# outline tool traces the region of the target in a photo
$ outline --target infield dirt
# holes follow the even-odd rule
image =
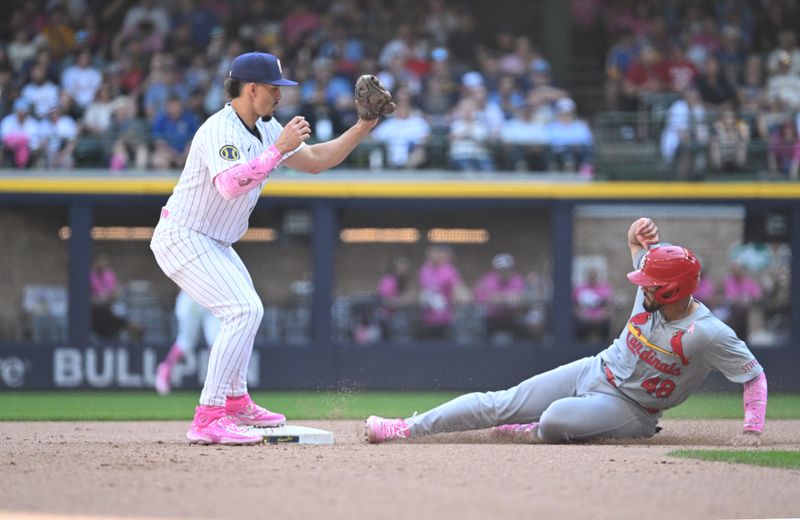
[[[527,445],[498,443],[485,432],[441,435],[405,444],[368,445],[364,441],[361,421],[296,421],[290,423],[324,428],[335,432],[335,446],[282,445],[246,447],[192,446],[183,441],[187,422],[72,422],[0,423],[0,518],[24,519],[85,518],[227,518],[336,519],[383,518],[423,519],[564,518],[648,518],[654,515],[683,518],[800,517],[800,471],[673,458],[666,453],[680,447],[723,447],[739,430],[741,421],[665,421],[663,432],[649,440],[587,445]],[[769,421],[761,449],[800,449],[800,421]]]

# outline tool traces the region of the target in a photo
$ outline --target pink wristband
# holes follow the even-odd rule
[[[280,163],[282,156],[278,149],[273,145],[256,158],[246,163],[241,163],[221,172],[215,177],[213,182],[222,196],[227,200],[231,200],[242,195],[255,187]]]
[[[743,398],[744,404],[744,431],[753,431],[760,432],[763,430],[767,405],[767,395],[768,393],[766,375],[762,372],[760,375],[744,384]]]

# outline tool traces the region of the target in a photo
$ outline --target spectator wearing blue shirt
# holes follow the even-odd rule
[[[167,99],[166,109],[158,114],[152,124],[152,135],[154,148],[152,158],[152,166],[156,169],[168,169],[183,166],[193,137],[199,126],[198,118],[190,111],[185,109],[180,97],[173,95]]]
[[[210,41],[212,30],[218,26],[219,22],[215,13],[205,5],[208,2],[196,2],[192,0],[180,0],[177,10],[177,14],[173,17],[172,24],[174,28],[182,24],[187,24],[190,28],[191,40],[196,50],[203,51],[208,45]]]
[[[315,59],[312,65],[312,77],[301,84],[301,96],[303,102],[311,102],[315,96],[315,92],[320,88],[324,88],[327,102],[334,103],[339,96],[344,95],[352,96],[353,86],[351,82],[340,76],[335,75],[334,62],[330,58],[322,57]]]
[[[189,89],[182,81],[182,74],[175,68],[175,64],[173,58],[167,55],[160,55],[163,59],[158,70],[152,71],[149,77],[143,100],[146,115],[149,121],[153,121],[155,116],[165,109],[168,98],[175,96],[179,97],[183,103],[189,98]]]
[[[622,88],[622,83],[630,67],[636,59],[638,55],[638,51],[633,34],[630,30],[625,30],[621,35],[619,40],[614,44],[608,52],[606,59],[606,74],[605,93],[607,109],[612,110],[618,110],[620,106],[620,95]]]
[[[521,108],[525,103],[525,97],[518,85],[515,77],[509,74],[500,76],[496,88],[489,93],[489,101],[493,102],[500,106],[504,114],[506,119],[510,119],[517,110]]]
[[[556,118],[548,124],[548,133],[550,140],[551,161],[550,170],[577,171],[588,178],[593,176],[592,156],[593,140],[592,132],[586,123],[576,117],[576,107],[574,101],[569,98],[562,98],[556,102]]]
[[[359,62],[364,59],[366,53],[363,42],[356,38],[350,36],[346,28],[348,24],[346,19],[335,21],[331,30],[330,39],[326,42],[322,43],[319,53],[320,56],[330,59],[334,62],[334,69],[337,73],[351,76],[356,74]]]

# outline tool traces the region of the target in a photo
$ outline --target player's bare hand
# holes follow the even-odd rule
[[[628,231],[628,239],[629,245],[634,247],[639,246],[646,248],[660,241],[658,232],[658,228],[653,220],[646,217],[642,217],[633,222]]]
[[[282,155],[287,153],[295,149],[303,142],[309,139],[311,131],[309,122],[303,116],[295,116],[290,122],[286,124],[283,130],[277,140],[275,145]]]
[[[735,436],[731,441],[731,445],[737,447],[757,447],[761,445],[761,433],[754,431],[745,431]]]

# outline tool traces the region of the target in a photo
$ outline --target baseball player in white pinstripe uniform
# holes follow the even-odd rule
[[[464,395],[422,414],[406,419],[389,419],[373,416],[366,421],[367,439],[373,444],[436,433],[469,430],[493,427],[496,435],[529,441],[554,443],[602,438],[648,437],[655,434],[662,411],[684,402],[712,370],[720,370],[730,381],[743,384],[744,423],[742,432],[731,441],[736,446],[758,446],[764,425],[767,402],[767,383],[764,371],[746,345],[704,305],[692,297],[700,277],[700,263],[691,251],[682,247],[659,243],[658,229],[650,218],[640,218],[629,227],[628,239],[635,270],[628,274],[628,279],[639,287],[631,316],[618,338],[602,352],[537,375],[508,390]]]
[[[156,260],[163,271],[185,291],[222,321],[221,327],[211,350],[205,384],[187,438],[191,443],[212,444],[254,444],[262,441],[262,437],[249,432],[244,426],[277,426],[285,424],[285,417],[255,404],[248,395],[246,376],[255,336],[263,315],[263,305],[255,290],[249,273],[232,246],[247,230],[249,217],[271,172],[283,164],[301,172],[318,173],[341,163],[376,124],[378,119],[360,119],[342,135],[328,142],[304,145],[310,134],[309,122],[297,115],[284,128],[272,117],[281,97],[280,87],[298,84],[282,77],[280,61],[272,54],[252,52],[234,58],[225,86],[226,94],[233,100],[201,125],[193,139],[184,169],[174,190],[162,212],[151,243]]]
[[[208,346],[212,346],[220,327],[220,322],[211,312],[193,300],[185,291],[181,290],[176,298],[174,311],[177,323],[177,336],[165,359],[157,367],[155,383],[155,389],[161,395],[168,395],[171,391],[171,377],[174,366],[189,352],[195,349],[200,340],[201,332]]]

